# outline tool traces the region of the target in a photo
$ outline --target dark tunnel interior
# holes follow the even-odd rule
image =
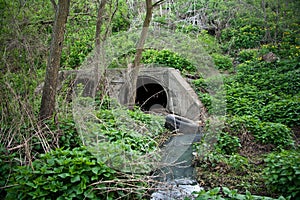
[[[137,89],[135,104],[141,108],[141,110],[145,111],[149,111],[151,108],[156,107],[162,107],[166,108],[167,104],[167,95],[164,89],[160,84],[154,83],[149,83],[143,85],[138,88]]]

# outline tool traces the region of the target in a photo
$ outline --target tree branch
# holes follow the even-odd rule
[[[57,11],[57,2],[56,4],[55,0],[50,0],[52,4],[55,11]]]
[[[166,0],[160,0],[158,1],[151,6],[154,7],[155,7],[160,5]]]

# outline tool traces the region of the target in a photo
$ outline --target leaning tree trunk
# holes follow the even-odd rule
[[[70,0],[59,0],[57,5],[52,1],[56,10],[54,26],[53,25],[52,39],[50,49],[50,54],[48,60],[45,79],[44,84],[41,104],[39,116],[39,120],[44,120],[52,117],[55,110],[57,82],[59,69],[60,65],[61,55],[63,44],[64,39],[65,27],[67,20],[68,14],[69,12]]]
[[[140,69],[140,64],[142,56],[142,54],[145,42],[152,17],[152,11],[153,9],[152,0],[146,0],[146,16],[144,21],[142,30],[140,38],[137,45],[136,53],[133,65],[131,69],[130,70],[130,66],[128,70],[129,74],[130,81],[129,79],[129,99],[128,103],[129,107],[130,107],[134,106],[136,97],[136,90],[137,80]]]

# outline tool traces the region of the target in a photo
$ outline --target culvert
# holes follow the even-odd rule
[[[155,67],[153,68],[141,68],[137,82],[137,94],[135,103],[144,110],[148,111],[152,109],[161,108],[166,110],[170,113],[185,117],[192,120],[204,120],[206,113],[203,104],[199,100],[197,95],[185,79],[181,76],[179,71],[173,68],[161,67]],[[110,69],[107,75],[110,82],[108,87],[110,96],[117,99],[122,105],[128,105],[129,95],[130,95],[128,87],[128,74],[126,69]]]
[[[141,108],[141,110],[146,111],[150,111],[158,109],[166,109],[168,102],[168,96],[166,91],[164,87],[155,81],[149,78],[145,77],[139,77],[137,81],[136,97],[135,104]]]

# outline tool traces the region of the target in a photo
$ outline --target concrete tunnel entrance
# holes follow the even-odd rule
[[[203,105],[199,100],[197,95],[186,80],[181,75],[176,69],[164,67],[153,67],[148,68],[141,68],[138,78],[136,88],[137,96],[136,94],[135,105],[140,106],[142,110],[155,112],[164,114],[167,113],[172,113],[193,120],[198,120],[204,118],[205,116]],[[107,79],[110,80],[108,91],[111,97],[117,99],[118,102],[123,105],[128,105],[130,96],[129,90],[130,90],[129,78],[127,69],[111,69],[107,75]]]
[[[141,108],[141,110],[146,111],[150,111],[153,109],[157,109],[166,108],[168,103],[168,97],[166,92],[164,88],[158,83],[148,78],[138,78],[137,83],[137,87],[135,104]]]

